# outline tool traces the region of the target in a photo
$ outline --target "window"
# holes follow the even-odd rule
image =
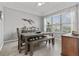
[[[46,20],[46,30],[47,32],[51,32],[52,30],[51,31],[52,27],[51,17],[47,17]]]
[[[47,32],[51,32],[60,33],[58,32],[66,33],[70,33],[71,31],[71,22],[72,16],[71,18],[71,13],[69,12],[70,13],[65,13],[61,15],[54,15],[46,18],[46,30]]]
[[[65,33],[70,33],[71,31],[71,13],[66,13],[62,15],[62,32]]]
[[[60,38],[61,36],[61,34],[66,33],[71,33],[71,19],[74,18],[70,15],[72,15],[71,12],[67,12],[69,13],[65,13],[61,15],[54,15],[46,17],[45,22],[46,20],[45,28],[46,26],[45,30],[46,28],[46,32],[53,32],[55,37]]]
[[[53,22],[53,29],[52,27],[54,33],[55,32],[60,32],[60,15],[57,15],[53,16],[53,20],[52,18]]]

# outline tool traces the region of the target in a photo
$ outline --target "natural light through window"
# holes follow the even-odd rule
[[[61,36],[61,34],[70,33],[72,32],[72,21],[73,19],[72,12],[68,12],[58,15],[54,15],[48,16],[44,18],[44,24],[45,22],[44,27],[46,32],[52,32],[58,35],[60,34]],[[56,37],[57,37],[57,36],[56,35]]]

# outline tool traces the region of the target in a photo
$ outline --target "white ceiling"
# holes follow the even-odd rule
[[[19,10],[22,11],[34,14],[39,16],[43,16],[47,15],[51,13],[53,13],[59,10],[70,7],[79,3],[75,2],[46,2],[43,6],[39,7],[37,6],[37,2],[6,2],[4,3],[0,3],[1,4],[6,7]]]

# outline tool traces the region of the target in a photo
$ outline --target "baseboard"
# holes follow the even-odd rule
[[[19,40],[17,39],[13,40],[10,40],[4,41],[4,45],[5,44],[9,43],[14,42]]]

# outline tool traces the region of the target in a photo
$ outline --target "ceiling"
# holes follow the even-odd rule
[[[30,13],[35,15],[42,16],[49,15],[47,14],[53,13],[59,10],[70,7],[79,3],[75,2],[45,2],[45,4],[44,5],[39,7],[38,5],[37,7],[37,3],[39,2],[6,2],[2,3],[1,1],[0,5],[1,4],[6,7],[18,10]]]

